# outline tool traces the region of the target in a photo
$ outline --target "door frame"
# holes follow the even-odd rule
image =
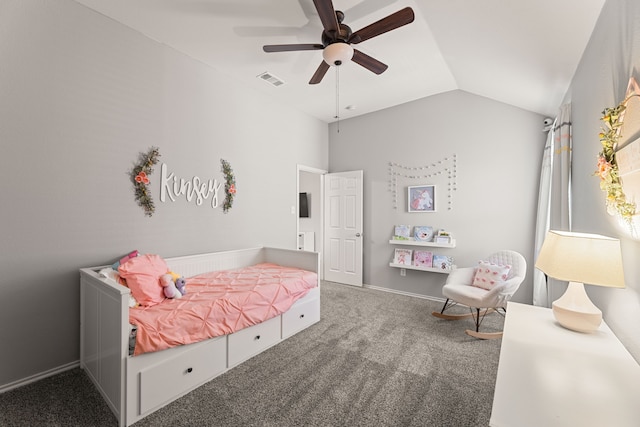
[[[313,203],[320,203],[320,227],[315,241],[316,245],[316,250],[320,255],[320,279],[324,280],[324,264],[323,260],[324,246],[324,176],[329,171],[304,165],[297,164],[296,177],[296,194],[295,198],[296,204],[296,232],[294,244],[294,248],[297,248],[297,236],[300,231],[299,204],[299,199],[298,195],[300,191],[300,176],[301,172],[306,172],[318,175],[320,184],[320,195],[314,199]]]

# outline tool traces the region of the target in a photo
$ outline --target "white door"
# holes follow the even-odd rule
[[[324,180],[325,193],[324,208],[325,212],[324,241],[324,280],[353,285],[362,286],[362,256],[363,240],[362,235],[363,171],[355,171],[326,174]]]

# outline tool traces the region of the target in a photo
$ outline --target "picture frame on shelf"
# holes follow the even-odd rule
[[[396,225],[394,228],[394,239],[397,240],[410,240],[410,235],[411,227],[408,225]]]
[[[393,263],[399,265],[405,265],[410,266],[412,262],[412,256],[413,250],[409,249],[400,248],[396,248],[394,252],[394,256]]]
[[[408,212],[435,212],[436,203],[435,202],[435,185],[420,185],[418,186],[408,186],[407,194],[408,200]]]
[[[414,226],[414,240],[418,241],[427,242],[431,242],[433,238],[434,232],[433,227],[429,226]]]
[[[442,255],[433,255],[432,268],[436,268],[442,270],[448,270],[452,269],[453,265],[453,258],[448,256]]]
[[[443,229],[439,229],[441,230],[438,230],[434,237],[433,241],[439,244],[450,244],[452,241],[452,234],[447,231]]]
[[[451,242],[451,236],[437,236],[434,238],[434,242],[440,244],[450,244]]]
[[[413,265],[417,267],[424,268],[432,268],[433,264],[433,254],[431,251],[419,250],[415,250],[413,256]]]

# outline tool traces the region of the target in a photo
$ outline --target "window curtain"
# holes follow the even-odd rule
[[[536,260],[548,229],[571,231],[571,161],[572,147],[571,104],[563,104],[548,134],[544,149],[541,169],[535,239],[534,256]],[[533,305],[547,307],[551,306],[549,286],[555,279],[547,278],[543,272],[534,268],[533,281]]]

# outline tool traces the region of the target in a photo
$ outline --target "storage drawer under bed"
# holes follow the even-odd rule
[[[281,316],[277,316],[259,324],[243,329],[232,334],[228,335],[228,367],[230,368],[246,360],[279,342],[281,338],[280,326],[281,322]]]
[[[169,402],[208,381],[227,369],[227,341],[225,336],[182,347],[177,355],[168,359],[162,355],[163,351],[146,355],[134,356],[129,361],[136,376],[134,365],[147,356],[148,361],[137,373],[137,378],[133,379],[136,390],[132,395],[139,396],[139,401],[135,409],[135,417],[145,414]],[[154,356],[159,356],[157,363],[153,360]]]
[[[320,305],[319,288],[314,288],[302,299],[298,301],[286,312],[282,314],[282,338],[286,339],[320,320]]]

